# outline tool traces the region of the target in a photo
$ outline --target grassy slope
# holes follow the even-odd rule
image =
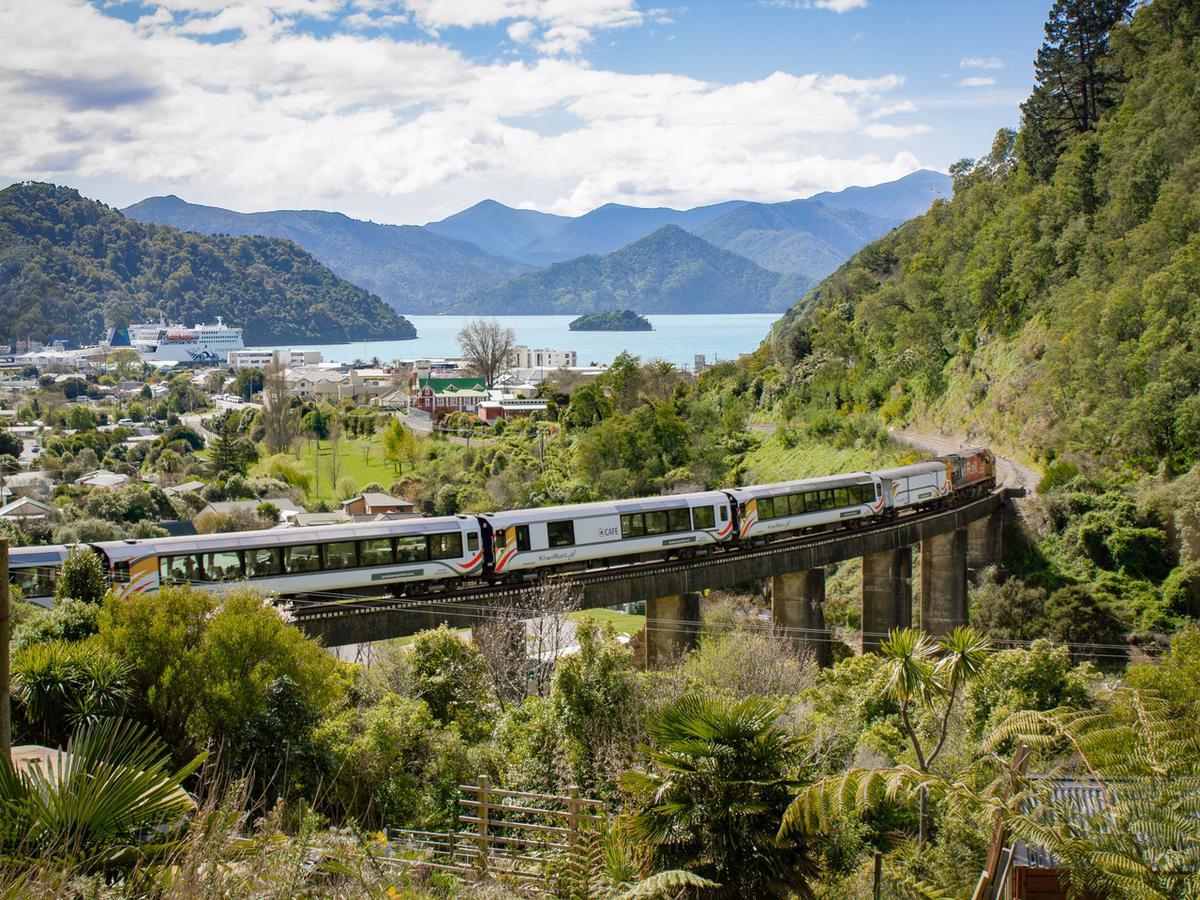
[[[889,445],[879,449],[839,448],[823,443],[803,439],[789,448],[779,433],[763,437],[757,448],[747,453],[745,482],[749,484],[789,480],[884,467],[911,461],[922,457],[910,449]]]

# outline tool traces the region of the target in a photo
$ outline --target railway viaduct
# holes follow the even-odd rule
[[[819,663],[828,665],[831,645],[824,618],[825,566],[855,558],[862,558],[862,651],[876,650],[889,629],[914,624],[913,569],[915,554],[921,570],[916,623],[930,634],[942,634],[967,621],[968,572],[1000,563],[1004,514],[1012,492],[1001,488],[983,497],[955,507],[927,511],[834,534],[814,535],[695,559],[635,564],[562,576],[578,608],[608,607],[636,601],[646,601],[646,663],[654,667],[675,658],[699,639],[701,592],[770,579],[772,587],[772,620],[778,630],[789,637],[800,651],[812,653]],[[530,588],[497,586],[464,590],[452,595],[397,600],[351,601],[296,607],[296,625],[328,646],[346,646],[404,636],[445,623],[456,628],[479,624],[479,610],[507,606],[519,609]]]

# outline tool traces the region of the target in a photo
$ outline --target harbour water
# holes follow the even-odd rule
[[[621,351],[627,351],[645,360],[662,359],[690,369],[697,354],[704,355],[709,363],[719,360],[730,360],[755,349],[767,335],[778,313],[729,315],[650,315],[646,317],[655,328],[650,332],[571,332],[567,326],[574,316],[498,316],[498,320],[515,331],[518,344],[536,348],[576,350],[580,365],[610,363]],[[398,359],[453,357],[459,354],[456,336],[464,324],[477,316],[407,316],[419,333],[415,340],[363,342],[342,344],[287,345],[281,349],[319,350],[327,362],[347,363],[377,358],[386,363]]]

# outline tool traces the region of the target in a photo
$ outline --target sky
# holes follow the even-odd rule
[[[779,201],[897,178],[921,168],[944,170],[958,158],[986,154],[996,129],[1017,123],[1050,0],[691,0],[305,0],[167,0],[161,3],[0,0],[0,184],[31,179],[65,184],[117,208],[162,193],[242,211],[289,208],[329,209],[378,222],[424,224],[487,199],[574,216],[608,202],[684,208],[731,199]]]

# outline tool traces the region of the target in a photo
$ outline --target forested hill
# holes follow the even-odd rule
[[[417,226],[390,225],[352,219],[340,213],[315,210],[288,210],[248,213],[188,203],[174,196],[148,198],[123,210],[125,215],[143,222],[166,225],[206,234],[261,235],[292,240],[337,274],[379,296],[399,312],[413,314],[441,312],[445,305],[529,270],[529,266],[513,260],[500,258],[466,241],[452,239]]]
[[[479,293],[464,303],[463,310],[499,309],[518,314],[569,314],[631,308],[647,313],[747,313],[783,309],[812,283],[797,275],[781,275],[767,270],[743,257],[712,245],[674,225],[668,225],[606,256],[586,255],[517,277],[498,287]]]
[[[1050,15],[1046,44],[1038,56],[1037,87],[1023,108],[1021,131],[1001,131],[986,159],[956,163],[954,197],[860,251],[788,313],[767,344],[793,397],[814,407],[877,408],[889,422],[918,421],[976,435],[1048,459],[1057,457],[1151,470],[1182,471],[1200,459],[1200,59],[1200,7],[1185,0],[1155,0],[1126,19],[1124,2],[1073,4],[1059,1]],[[1090,53],[1077,52],[1078,36],[1083,35]]]
[[[21,183],[0,191],[0,339],[66,337],[85,344],[97,341],[106,325],[158,318],[159,309],[168,319],[190,324],[223,316],[228,324],[244,327],[247,345],[295,342],[328,342],[415,338],[415,328],[377,297],[340,278],[290,241],[261,237],[208,236],[137,222],[102,204],[83,198],[74,189],[39,183]]]

